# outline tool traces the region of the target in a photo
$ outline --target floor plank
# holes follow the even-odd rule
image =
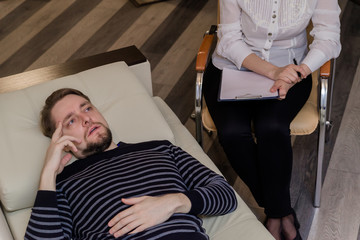
[[[5,76],[24,71],[49,48],[71,29],[72,27],[101,2],[101,0],[87,0],[86,3],[88,4],[83,4],[82,1],[75,1],[63,12],[54,19],[51,23],[47,25],[38,33],[34,37],[29,40],[18,50],[1,65],[1,76]],[[51,1],[56,2],[62,3],[62,1]],[[23,61],[25,57],[27,61]]]
[[[135,45],[139,48],[143,46],[146,41],[151,35],[159,26],[171,13],[176,7],[179,4],[180,0],[174,1],[166,1],[155,4],[150,5],[141,16],[141,17],[136,19],[136,20],[117,40],[110,48],[109,50],[113,50],[131,45]],[[163,11],[159,11],[160,8]]]
[[[0,20],[0,30],[1,28],[0,40],[17,28],[19,26],[43,7],[48,2],[44,1],[26,1],[21,3],[21,4],[17,6],[15,4],[11,5],[9,4],[6,6],[1,6],[2,3],[0,3],[0,8],[3,7],[7,7],[7,11],[12,11],[8,14],[4,16],[4,18]],[[13,9],[12,8],[12,7],[16,7],[17,8]],[[3,10],[2,12],[1,16],[3,14]],[[13,1],[9,1],[7,2],[11,2]]]
[[[322,191],[325,197],[322,198],[321,204],[321,208],[316,210],[312,226],[308,240],[356,240],[358,236],[358,231],[360,224],[360,175],[337,170],[329,169],[326,178]]]
[[[13,1],[0,0],[0,10],[1,8],[0,15],[0,20],[1,20],[9,14],[12,14],[10,13],[25,1],[23,0],[11,0]]]
[[[106,1],[102,1],[97,7],[92,10],[78,22],[65,34],[55,43],[49,48],[33,63],[26,69],[29,70],[55,64],[59,62],[66,62],[78,49],[84,45],[89,38],[93,36],[95,32],[102,28],[105,23],[126,3],[126,1],[112,0],[108,0]]]
[[[356,173],[360,174],[360,108],[360,99],[359,95],[360,89],[360,61],[359,61],[356,75],[355,75],[353,83],[349,97],[346,107],[345,112],[336,142],[333,153],[329,168],[349,172]]]
[[[204,33],[210,28],[211,22],[216,23],[216,1],[208,1],[199,12],[196,16],[189,24],[189,25],[172,45],[171,47],[162,58],[157,67],[153,68],[154,83],[163,86],[159,89],[154,89],[155,93],[162,98],[166,98],[173,88],[175,91],[174,86],[189,66],[192,63],[201,44]],[[195,81],[195,76],[191,80],[194,87]],[[165,72],[163,66],[168,66]],[[196,65],[192,65],[194,70]]]
[[[53,1],[48,4],[30,18],[28,19],[20,26],[15,30],[10,33],[0,41],[1,50],[0,59],[0,77],[16,73],[22,72],[24,70],[17,70],[9,71],[6,73],[3,72],[5,68],[3,64],[12,56],[18,52],[20,48],[42,31],[42,29],[48,25],[74,2],[76,0],[63,0],[61,1]],[[27,57],[22,58],[22,61],[27,62]]]
[[[174,11],[172,11],[168,18],[166,18],[156,31],[151,35],[140,49],[144,54],[144,55],[150,59],[152,69],[154,70],[163,57],[176,41],[178,38],[188,26],[207,2],[206,0],[199,0],[195,1],[191,0],[182,0],[179,4]]]
[[[142,15],[146,8],[136,8],[133,4],[126,0],[119,0],[125,3],[97,32],[87,40],[85,44],[75,52],[70,58],[70,60],[98,54],[102,52],[106,52],[128,28],[132,25],[134,21]]]

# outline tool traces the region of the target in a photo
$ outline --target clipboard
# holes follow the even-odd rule
[[[274,81],[264,76],[251,71],[236,70],[227,68],[224,68],[222,72],[222,77],[219,90],[218,101],[230,101],[253,100],[257,100],[278,99],[279,95],[278,91],[273,93],[270,90],[274,83]]]

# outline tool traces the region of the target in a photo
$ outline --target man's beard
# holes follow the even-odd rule
[[[106,132],[105,133],[100,135],[101,139],[100,140],[96,142],[92,142],[88,143],[87,147],[82,151],[82,153],[85,157],[98,153],[103,152],[111,145],[112,141],[112,134],[110,130],[110,129],[103,125],[101,125],[105,128]]]

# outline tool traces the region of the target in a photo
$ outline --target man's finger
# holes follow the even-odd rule
[[[112,227],[123,219],[132,214],[132,209],[130,208],[127,209],[119,213],[108,222],[108,226],[111,227]]]
[[[140,226],[142,225],[137,221],[133,221],[126,225],[121,227],[122,228],[117,231],[113,233],[114,237],[117,238],[129,233],[132,231],[134,231]]]
[[[68,153],[66,154],[65,154],[61,160],[61,164],[60,168],[61,166],[61,172],[62,170],[71,159],[72,158],[72,154]]]
[[[134,215],[130,215],[123,218],[120,218],[119,221],[117,221],[115,225],[114,224],[108,232],[116,237],[118,237],[128,233],[138,227],[141,223],[140,219],[137,219]]]
[[[149,227],[147,227],[143,224],[137,227],[137,228],[127,234],[133,234],[141,232],[147,229]]]
[[[108,226],[111,227],[118,223],[118,222],[132,214],[133,214],[133,208],[131,207],[119,213],[108,222]],[[121,200],[124,204],[129,205],[133,205],[142,201],[145,197],[144,195],[143,197],[139,197],[129,198],[128,199],[122,198]]]
[[[121,199],[121,200],[124,204],[129,205],[133,205],[142,201],[146,198],[146,196],[142,196],[142,197],[126,198],[128,199],[124,198]]]
[[[66,163],[65,164],[69,161],[71,160],[72,156],[69,152],[68,154],[65,154],[62,159],[62,163]]]
[[[63,146],[63,150],[66,152],[69,152],[70,150],[74,152],[77,152],[78,150],[75,144],[74,143],[74,142],[78,142],[79,140],[75,138],[71,137],[68,137],[73,139],[66,139],[62,142]],[[79,144],[81,142],[80,140]]]
[[[60,137],[61,139],[62,133],[62,124],[63,123],[59,122],[58,121],[56,129],[53,134],[52,137],[52,139],[55,143]]]

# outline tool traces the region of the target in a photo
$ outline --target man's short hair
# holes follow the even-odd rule
[[[63,88],[53,92],[50,96],[46,99],[45,104],[40,114],[40,122],[42,131],[44,135],[50,138],[51,138],[56,128],[56,124],[53,120],[51,115],[51,111],[55,104],[66,96],[69,95],[76,95],[80,96],[84,98],[88,101],[91,102],[88,96],[87,96],[80,91],[75,89],[69,88]]]

